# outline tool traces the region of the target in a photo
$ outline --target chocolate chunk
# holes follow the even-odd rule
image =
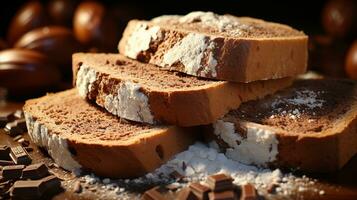
[[[11,190],[11,196],[15,199],[23,199],[24,197],[27,199],[40,199],[46,195],[47,198],[51,195],[55,194],[61,191],[61,185],[60,181],[56,176],[52,175],[42,179],[36,180],[16,181],[13,186]]]
[[[26,132],[27,130],[26,120],[23,118],[21,119],[19,119],[15,120],[15,121],[17,125],[17,127],[18,127],[24,131],[22,132]]]
[[[9,155],[10,151],[10,147],[9,147],[5,145],[0,145],[0,160],[6,160],[10,159]]]
[[[21,177],[22,173],[22,172],[25,167],[24,165],[14,165],[10,166],[7,166],[3,167],[2,174],[3,178],[7,180],[19,179]]]
[[[24,114],[22,110],[16,110],[13,114],[14,117],[18,119],[20,119],[24,118]]]
[[[144,200],[165,200],[166,198],[162,195],[160,191],[160,187],[158,186],[156,187],[155,187],[149,190],[144,193],[141,199]]]
[[[246,185],[241,186],[242,190],[241,200],[256,200],[258,199],[258,195],[255,187],[251,184],[246,184]]]
[[[57,177],[53,175],[51,175],[39,180],[42,180],[41,187],[46,193],[51,193],[51,194],[59,192],[61,190],[61,186],[60,179]]]
[[[229,176],[225,174],[217,174],[215,175],[209,176],[207,179],[207,183],[211,189],[211,190],[216,192],[220,191],[229,190],[233,189],[233,182],[232,184],[233,179]]]
[[[30,156],[25,149],[21,146],[16,146],[11,148],[10,156],[15,163],[16,164],[20,164],[27,165],[31,164],[32,160]]]
[[[178,195],[177,199],[180,200],[197,200],[199,199],[193,192],[190,188],[185,188],[183,189],[182,189]]]
[[[236,200],[237,198],[233,190],[226,190],[228,191],[214,192],[210,192],[209,195],[209,199],[212,200]]]
[[[7,133],[9,136],[14,137],[23,133],[24,131],[18,126],[16,121],[11,122],[7,123],[4,129]]]
[[[25,150],[28,152],[32,152],[33,150],[33,148],[31,147],[25,147]]]
[[[22,138],[17,141],[22,145],[20,146],[27,147],[28,147],[30,143],[29,141],[23,138]]]
[[[42,182],[38,180],[31,180],[29,181],[16,181],[12,187],[11,190],[11,195],[13,199],[21,199],[25,197],[27,198],[25,199],[37,199],[41,198],[42,194],[42,192],[40,186]]]
[[[12,161],[6,160],[0,160],[0,166],[5,166],[14,165],[16,164]]]
[[[202,184],[198,183],[191,183],[189,186],[189,187],[196,196],[200,199],[204,200],[208,200],[208,194],[211,190],[210,188]]]
[[[33,164],[28,166],[23,170],[22,179],[32,179],[32,180],[36,179],[40,179],[47,176],[49,174],[47,166],[43,163],[39,163],[37,164]]]

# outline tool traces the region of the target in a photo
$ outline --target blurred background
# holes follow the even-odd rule
[[[186,14],[194,10],[211,11],[221,14],[227,13],[239,16],[249,16],[286,24],[303,31],[309,35],[309,69],[327,76],[357,79],[357,43],[353,41],[357,38],[357,1],[351,0],[279,1],[225,0],[209,1],[194,0],[186,1],[181,0],[161,1],[139,1],[135,0],[125,1],[90,1],[58,0],[36,1],[21,1],[13,0],[0,8],[0,99],[9,98],[13,100],[20,100],[41,95],[49,91],[62,90],[71,87],[71,54],[75,52],[117,52],[117,45],[127,21],[134,18],[146,19],[165,14]]]

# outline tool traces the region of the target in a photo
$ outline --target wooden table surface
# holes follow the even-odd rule
[[[344,199],[357,200],[357,154],[343,169],[335,173],[323,174],[306,174],[307,177],[316,178],[316,183],[309,187],[315,187],[318,191],[322,190],[326,193],[322,196],[315,192],[304,191],[290,196],[276,195],[268,196],[269,199]],[[34,151],[30,153],[33,159],[33,163],[44,162],[49,166],[51,166],[50,171],[62,179],[62,185],[65,191],[57,195],[52,199],[111,199],[115,197],[108,195],[101,185],[103,183],[94,184],[89,186],[85,186],[84,191],[78,194],[74,192],[74,183],[78,181],[83,181],[83,178],[79,178],[61,168],[53,167],[53,162],[46,154],[31,143],[30,146],[34,148]],[[139,198],[140,194],[147,188],[142,188],[138,187],[137,189],[130,189],[130,192],[124,192],[118,195],[117,200],[125,197],[128,199],[134,199]],[[9,111],[13,111],[21,107],[23,103],[2,103],[0,106],[0,112]],[[11,145],[15,144],[11,137],[7,136],[3,130],[0,130],[0,144]],[[28,138],[28,134],[24,134],[24,138]]]

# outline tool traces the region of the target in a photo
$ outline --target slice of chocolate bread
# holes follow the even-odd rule
[[[92,171],[98,175],[109,177],[118,177],[123,178],[132,177],[136,177],[152,171],[164,163],[174,155],[186,149],[189,145],[193,143],[197,135],[194,128],[180,128],[173,126],[151,126],[128,121],[117,117],[87,102],[80,97],[79,98],[76,89],[66,91],[48,95],[40,98],[27,101],[24,107],[25,115],[29,134],[34,143],[45,148],[58,165],[68,170],[73,170],[77,168],[82,168]]]
[[[266,165],[297,168],[306,171],[324,172],[337,170],[344,166],[357,152],[357,83],[349,80],[318,79],[314,80],[297,80],[293,86],[263,99],[242,104],[239,109],[233,110],[222,118],[216,121],[208,131],[214,140],[213,144],[225,152],[228,157],[247,164]]]
[[[166,69],[174,70],[201,77],[238,82],[248,82],[260,80],[273,79],[297,75],[305,72],[307,65],[307,45],[308,37],[302,32],[285,25],[247,17],[237,17],[230,15],[220,15],[210,12],[202,12],[196,11],[183,16],[171,15],[158,17],[149,21],[133,20],[128,23],[118,47],[120,53],[131,58],[157,65]]]
[[[113,114],[130,120],[152,124],[161,123],[175,124],[181,126],[193,126],[212,123],[231,109],[237,108],[243,102],[259,98],[277,91],[288,86],[292,83],[292,78],[287,78],[246,83],[235,83],[224,81],[216,81],[198,78],[180,73],[166,71],[152,65],[139,62],[117,54],[102,54],[78,53],[73,55],[73,67],[74,81],[80,95],[88,99],[93,101]]]

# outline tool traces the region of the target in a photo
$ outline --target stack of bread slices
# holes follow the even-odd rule
[[[193,12],[183,16],[173,15],[157,17],[149,21],[135,20],[130,21],[118,46],[120,54],[77,53],[73,55],[73,83],[76,88],[25,102],[24,110],[29,133],[33,141],[38,145],[46,148],[57,164],[68,170],[83,168],[102,176],[125,178],[137,177],[152,171],[204,136],[210,145],[222,151],[230,158],[244,163],[262,166],[292,167],[308,170],[336,170],[347,162],[356,151],[356,116],[354,98],[356,87],[354,82],[338,80],[299,80],[294,83],[295,77],[305,72],[307,64],[307,35],[288,26],[246,17],[237,17],[230,15],[218,15],[211,12]]]

